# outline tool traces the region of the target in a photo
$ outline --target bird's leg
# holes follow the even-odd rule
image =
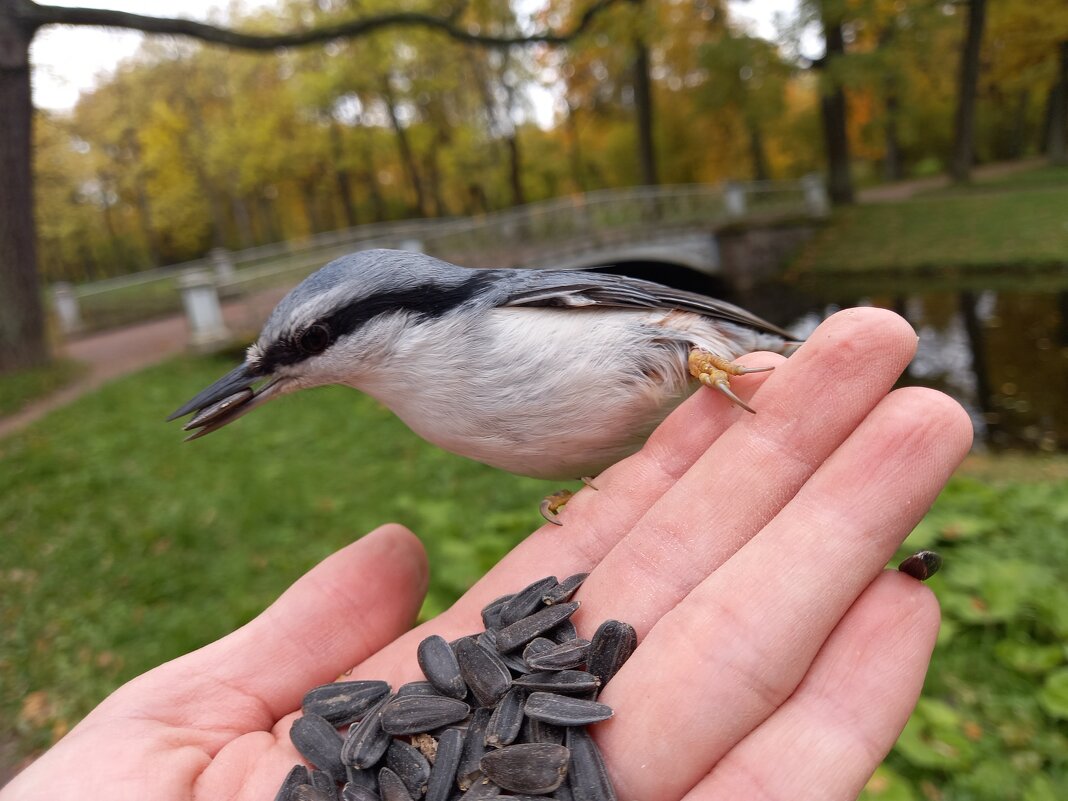
[[[562,526],[563,524],[558,518],[558,512],[568,501],[575,494],[569,490],[563,489],[550,495],[543,499],[538,510],[546,521],[555,525]]]
[[[731,390],[729,383],[730,377],[745,374],[773,370],[773,367],[752,368],[742,366],[700,348],[695,348],[690,351],[688,362],[689,373],[703,384],[722,393],[735,404],[751,413],[756,413]]]
[[[599,489],[594,483],[593,477],[589,476],[584,476],[580,478],[580,479],[584,485],[596,491]]]

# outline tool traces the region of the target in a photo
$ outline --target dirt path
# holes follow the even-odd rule
[[[64,343],[57,355],[83,363],[88,368],[85,376],[55,393],[34,402],[15,414],[0,418],[0,438],[19,431],[52,411],[68,404],[114,379],[140,370],[178,355],[186,350],[189,333],[185,315],[175,316],[91,335]],[[244,300],[223,305],[224,319],[232,331],[239,332],[257,328],[284,293],[286,289],[271,289]]]
[[[948,187],[951,183],[948,175],[939,175],[926,178],[914,179],[863,189],[857,192],[858,203],[866,203],[898,202],[909,199],[922,192]],[[1040,167],[1048,163],[1046,159],[1034,158],[1010,162],[1002,162],[979,166],[973,170],[973,179],[993,179]]]

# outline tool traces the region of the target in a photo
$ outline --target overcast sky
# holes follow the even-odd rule
[[[109,73],[121,60],[134,54],[143,38],[141,33],[94,28],[49,26],[36,35],[31,51],[34,102],[39,108],[66,109],[73,107],[81,91],[95,86],[98,75]],[[797,0],[731,0],[730,5],[735,18],[748,20],[759,35],[770,37],[774,34],[774,18],[777,13],[792,12],[797,7]],[[49,0],[55,5],[107,8],[158,16],[174,15],[175,0]],[[228,3],[217,0],[182,0],[180,16],[206,20],[214,9],[229,7]],[[276,0],[242,0],[243,7],[250,8],[274,5]]]

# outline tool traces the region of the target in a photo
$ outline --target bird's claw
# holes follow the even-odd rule
[[[539,510],[542,516],[546,521],[555,525],[561,526],[564,524],[558,518],[558,513],[573,495],[572,491],[564,489],[550,495],[543,499],[539,507]]]
[[[730,387],[730,377],[773,370],[774,366],[762,367],[745,367],[717,356],[703,349],[695,348],[689,353],[688,364],[691,375],[706,386],[722,393],[734,404],[751,413],[756,411],[739,398]]]

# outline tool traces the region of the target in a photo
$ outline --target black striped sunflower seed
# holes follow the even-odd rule
[[[503,626],[507,626],[534,613],[543,605],[543,598],[556,587],[558,583],[556,577],[552,576],[538,580],[532,583],[519,592],[503,606],[500,616],[500,621]]]
[[[306,693],[301,704],[303,713],[319,715],[336,727],[345,726],[357,720],[391,689],[386,681],[353,681],[331,683],[314,688]]]
[[[470,714],[470,707],[462,701],[437,695],[432,696],[411,695],[394,697],[384,708],[381,717],[381,728],[390,735],[417,734],[461,721]]]
[[[589,672],[573,670],[562,670],[560,671],[540,671],[515,678],[514,683],[529,690],[574,694],[598,690],[601,685],[599,679]]]
[[[562,784],[567,775],[570,754],[566,746],[538,743],[527,743],[508,746],[488,753],[482,759],[480,765],[485,776],[504,789],[520,793],[543,794],[551,792]]]
[[[523,709],[526,692],[518,687],[512,687],[502,698],[493,710],[488,724],[485,741],[487,746],[496,747],[512,744],[518,736],[521,728],[524,716]]]
[[[371,768],[380,760],[387,750],[391,737],[382,727],[381,722],[382,713],[385,707],[395,697],[390,693],[378,702],[364,717],[360,722],[351,726],[342,747],[341,758],[344,765],[362,769]]]
[[[457,784],[461,790],[467,790],[475,779],[480,775],[480,761],[486,751],[485,738],[489,720],[492,714],[491,710],[484,708],[474,710],[465,738],[462,756],[457,769]]]
[[[295,788],[292,797],[294,801],[337,801],[337,795],[336,788],[331,792],[309,784],[301,784]]]
[[[575,625],[571,620],[566,620],[545,634],[545,636],[555,643],[560,644],[579,638]]]
[[[379,772],[379,782],[381,801],[413,801],[413,797],[409,792],[405,784],[397,774],[388,767],[382,767]]]
[[[485,799],[496,799],[500,797],[502,791],[500,787],[485,777],[480,774],[465,793],[459,797],[458,801],[485,801]]]
[[[545,637],[537,637],[527,643],[523,650],[523,656],[524,660],[528,660],[532,657],[549,651],[557,647],[557,643]]]
[[[507,653],[523,646],[535,638],[553,629],[569,618],[579,607],[579,602],[567,602],[546,607],[501,629],[497,634],[497,642],[498,650],[502,653]]]
[[[412,681],[399,686],[395,694],[397,697],[408,696],[436,696],[440,695],[437,689],[428,681]]]
[[[589,575],[588,573],[580,573],[568,577],[547,592],[542,597],[542,602],[547,605],[551,605],[564,602],[569,601],[574,594]]]
[[[311,781],[308,783],[313,787],[317,787],[321,790],[325,790],[335,797],[337,794],[337,785],[332,776],[324,770],[312,770],[307,773]]]
[[[438,740],[436,756],[429,775],[425,801],[448,801],[456,784],[457,770],[463,753],[464,741],[464,732],[455,728],[450,728],[445,731]]]
[[[524,649],[524,658],[531,668],[537,671],[544,670],[559,670],[577,667],[585,663],[590,645],[589,641],[578,638],[559,644],[554,643],[550,649],[530,655]]]
[[[409,792],[414,798],[421,798],[425,792],[431,768],[427,759],[418,749],[400,740],[394,740],[388,747],[386,755],[386,766],[401,778]]]
[[[305,759],[317,768],[328,773],[338,781],[345,781],[345,774],[341,757],[342,741],[333,725],[321,716],[315,715],[304,715],[294,721],[290,730],[290,738],[293,744]]]
[[[456,653],[463,679],[482,707],[493,707],[507,691],[511,683],[511,673],[499,656],[480,646],[474,639],[464,639],[456,645]]]
[[[571,754],[569,782],[574,801],[617,801],[617,797],[607,774],[599,749],[588,732],[580,727],[567,729],[566,744]]]
[[[382,801],[376,792],[361,785],[355,785],[347,782],[342,789],[341,796],[341,801]]]
[[[521,742],[564,744],[565,730],[561,727],[525,716],[520,736]]]
[[[567,696],[550,692],[532,692],[524,704],[524,715],[548,723],[564,727],[582,726],[602,721],[611,717],[613,713],[611,707],[599,702]]]
[[[497,598],[482,609],[481,614],[485,629],[489,630],[496,629],[501,627],[500,616],[505,604],[509,602],[515,595],[509,594]]]
[[[347,782],[349,784],[365,788],[377,795],[377,773],[372,769],[362,769],[356,768],[350,765],[345,766]]]
[[[615,620],[608,620],[601,624],[591,639],[591,643],[587,656],[587,670],[597,676],[603,686],[612,678],[636,649],[637,639],[635,629],[628,624]]]
[[[461,700],[466,697],[467,688],[461,675],[459,665],[454,651],[444,639],[438,635],[430,635],[418,645],[417,656],[419,665],[427,679],[441,694]]]
[[[296,787],[303,784],[310,784],[310,779],[309,772],[306,766],[298,764],[293,766],[284,779],[275,797],[275,801],[292,801],[294,792]]]

